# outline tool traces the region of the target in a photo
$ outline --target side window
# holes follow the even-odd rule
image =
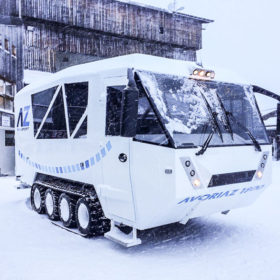
[[[62,89],[60,89],[58,94],[50,110],[46,119],[40,132],[39,131],[38,139],[56,139],[67,138],[67,133],[65,115],[64,105],[63,98]]]
[[[14,136],[14,131],[7,131],[6,129],[5,134],[5,146],[13,146],[15,145]]]
[[[57,87],[53,87],[44,91],[42,91],[33,95],[32,96],[32,109],[33,113],[34,131],[34,136],[36,135],[44,117],[47,111],[51,101],[56,91]]]
[[[140,91],[138,109],[137,128],[135,140],[153,143],[161,145],[168,145],[168,140],[160,124],[158,119],[153,110],[146,96],[143,92],[144,91]]]
[[[83,116],[86,110],[88,103],[88,82],[84,82],[80,83],[77,83],[65,84],[65,90],[67,103],[68,115],[69,122],[70,136],[74,132],[79,122]],[[82,124],[75,135],[74,138],[80,138],[86,135],[87,135],[87,117],[84,116],[84,119]]]
[[[87,134],[87,114],[86,110],[88,103],[88,82],[83,82],[79,83],[73,83],[51,88],[46,90],[32,95],[32,105],[34,128],[34,136],[38,139],[63,139],[68,137],[67,128],[67,121],[69,121],[69,135],[73,138],[85,138]],[[64,94],[63,87],[65,90],[65,100],[64,98]],[[68,116],[65,114],[68,113]]]
[[[125,87],[126,86],[113,86],[107,88],[107,95],[106,116],[106,129],[105,134],[111,136],[119,136],[120,134],[121,109],[122,99],[122,93]]]
[[[86,138],[87,134],[87,116],[85,119],[78,130],[74,137],[75,139],[82,138]]]

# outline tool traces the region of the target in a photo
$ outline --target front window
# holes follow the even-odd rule
[[[247,86],[234,84],[211,81],[200,81],[182,77],[154,73],[142,71],[138,71],[139,76],[146,93],[150,98],[154,104],[167,133],[173,139],[175,147],[194,147],[203,145],[214,126],[212,121],[213,117],[212,113],[216,114],[218,128],[221,134],[217,133],[217,126],[215,129],[215,133],[209,146],[243,145],[252,145],[252,140],[246,132],[241,126],[247,128],[260,144],[268,144],[269,142],[251,87]],[[226,113],[231,113],[236,122],[232,120],[227,121]],[[228,132],[231,127],[232,135]],[[207,102],[210,106],[210,110],[207,106]],[[140,102],[139,108],[142,106]]]

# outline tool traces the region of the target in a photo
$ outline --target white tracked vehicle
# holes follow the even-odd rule
[[[16,169],[23,182],[31,186],[31,202],[34,210],[48,215],[51,220],[61,220],[65,228],[77,227],[82,234],[88,236],[102,235],[126,246],[141,244],[137,231],[177,222],[186,224],[189,219],[218,212],[226,213],[232,209],[250,205],[271,182],[271,147],[255,99],[252,86],[214,81],[214,72],[203,69],[194,63],[135,54],[72,67],[57,73],[43,81],[33,83],[19,92],[15,99],[16,129]]]

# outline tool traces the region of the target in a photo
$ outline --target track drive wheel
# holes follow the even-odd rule
[[[46,213],[48,216],[50,220],[54,220],[54,221],[59,219],[58,206],[58,194],[54,191],[51,189],[47,189],[45,193],[45,205]]]
[[[58,203],[58,209],[59,217],[65,227],[72,228],[76,226],[75,217],[75,208],[76,200],[64,193],[62,193],[59,198]]]
[[[110,230],[110,221],[105,217],[101,207],[101,205],[96,195],[93,199],[85,197],[78,200],[76,206],[75,212],[77,227],[81,233],[87,236],[96,236],[103,235]]]
[[[38,213],[41,214],[45,213],[45,188],[40,186],[36,184],[33,184],[31,190],[31,196],[30,194],[31,200],[31,205],[33,209],[34,210]]]

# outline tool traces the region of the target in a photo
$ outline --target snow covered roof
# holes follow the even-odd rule
[[[0,108],[0,112],[14,115],[14,112],[9,110],[7,110]]]
[[[54,74],[51,74],[53,73],[39,71],[33,70],[24,70],[24,80],[23,80],[25,84],[29,84],[40,81],[44,80],[44,79],[49,77]]]
[[[201,68],[194,62],[192,62],[165,58],[142,54],[131,54],[97,61],[73,66],[53,74],[45,73],[46,75],[39,78],[40,79],[34,78],[33,74],[37,75],[38,73],[31,71],[34,73],[28,72],[26,73],[27,77],[30,73],[32,77],[32,83],[23,89],[18,93],[22,93],[26,91],[35,91],[39,88],[48,87],[49,84],[57,82],[57,83],[64,78],[77,78],[81,76],[96,74],[101,72],[120,69],[134,68],[136,69],[149,71],[168,74],[173,75],[190,75],[195,68]]]
[[[116,2],[121,2],[126,3],[130,5],[143,7],[154,10],[159,11],[160,11],[171,14],[175,14],[183,17],[187,17],[191,19],[193,19],[202,23],[206,24],[214,22],[214,20],[212,20],[204,18],[191,15],[183,13],[176,12],[172,12],[166,9],[161,8],[150,5],[144,4],[145,3],[140,3],[136,1],[124,0],[119,0]]]

